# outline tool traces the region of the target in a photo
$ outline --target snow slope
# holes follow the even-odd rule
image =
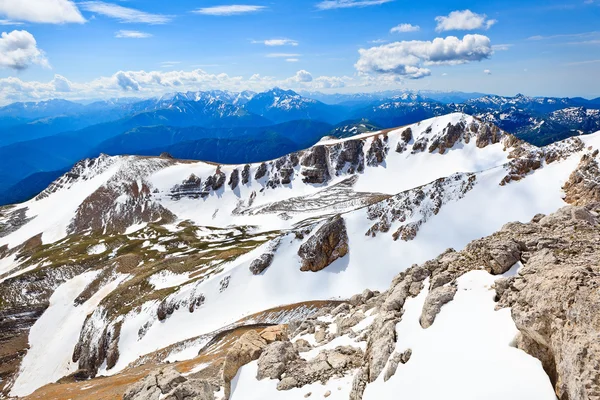
[[[200,279],[190,280],[190,275],[158,270],[148,278],[149,290],[163,290],[164,297],[148,301],[114,320],[92,321],[106,327],[122,322],[118,344],[120,356],[114,367],[100,366],[99,374],[107,375],[117,374],[139,357],[178,342],[212,332],[251,314],[276,306],[310,300],[347,298],[366,289],[385,290],[394,276],[412,265],[429,259],[450,247],[460,249],[472,240],[492,233],[509,221],[529,221],[536,213],[549,213],[564,205],[561,188],[586,150],[578,149],[551,163],[542,162],[541,168],[524,175],[521,180],[499,185],[507,173],[512,145],[507,135],[480,147],[473,130],[469,141],[463,137],[443,151],[415,150],[415,143],[444,139],[448,125],[482,126],[476,119],[462,114],[452,114],[411,125],[412,137],[402,152],[394,151],[402,142],[406,127],[386,132],[367,133],[343,140],[324,140],[317,144],[327,149],[327,172],[330,178],[321,183],[303,182],[303,173],[315,167],[302,164],[314,149],[299,153],[297,163],[289,156],[267,163],[264,177],[255,178],[263,164],[248,165],[249,182],[229,185],[235,170],[241,173],[247,167],[235,165],[216,166],[209,163],[129,157],[109,157],[103,160],[104,167],[58,188],[44,197],[15,207],[27,207],[27,217],[34,218],[14,232],[0,239],[0,247],[6,243],[10,249],[41,232],[43,243],[52,243],[67,236],[70,223],[80,213],[79,205],[101,188],[126,188],[135,181],[138,188],[148,187],[145,207],[158,205],[176,216],[175,222],[165,226],[169,236],[180,229],[177,222],[186,221],[207,231],[205,241],[210,244],[212,230],[219,228],[235,237],[236,229],[243,227],[258,235],[276,232],[281,242],[275,252],[272,264],[260,275],[252,275],[249,265],[272,245],[268,242],[221,265],[218,270]],[[72,302],[94,277],[86,273],[64,283],[51,298],[51,305],[30,331],[31,348],[23,363],[12,393],[23,394],[74,371],[77,367],[68,363],[87,315],[123,281],[114,279],[83,305],[75,307]],[[295,233],[300,229],[316,230],[330,214],[342,214],[348,232],[349,254],[317,273],[301,272],[298,249],[308,237],[301,239]],[[455,318],[465,312],[479,313],[503,329],[488,343],[494,356],[506,350],[502,363],[523,361],[524,375],[538,380],[533,363],[509,351],[511,329],[502,314],[489,316],[489,293],[482,289],[490,280],[481,276],[472,282],[464,280],[465,296],[449,313]],[[407,203],[409,219],[391,221],[388,231],[366,236],[375,223],[370,206],[383,200],[412,199]],[[193,175],[205,183],[219,174],[225,174],[225,183],[200,195],[172,195],[176,187]],[[336,170],[344,146],[357,144],[361,147],[356,159],[363,161],[364,171],[354,174],[350,172],[353,162],[347,161]],[[445,182],[467,183],[472,173],[474,181],[459,197],[455,191],[440,192],[435,179],[447,177]],[[393,233],[407,223],[421,221],[413,240],[394,240]],[[114,204],[98,204],[106,218],[116,217],[129,202],[120,197]],[[158,321],[157,312],[161,303],[180,304],[166,319]],[[370,165],[375,146],[385,146],[383,161]],[[600,147],[600,133],[581,138],[586,146]],[[427,346],[438,337],[436,328],[414,345]],[[353,175],[358,178],[331,196],[329,190]],[[186,305],[201,293],[204,302],[191,313]],[[9,256],[0,260],[2,271],[10,271],[16,262]],[[247,374],[253,366],[243,368],[236,384],[245,385]],[[142,229],[144,224],[136,220],[125,230],[130,233]],[[287,168],[291,173],[290,183],[281,183],[282,172]],[[280,204],[294,204],[294,211],[280,212]],[[44,358],[44,363],[36,362],[42,352],[56,356]],[[242,242],[233,242],[225,251],[244,246]],[[390,382],[398,387],[409,388],[410,382]],[[270,382],[256,384],[268,391],[273,388]],[[524,152],[543,151],[523,144]],[[432,194],[415,203],[421,192]],[[465,333],[457,329],[451,338],[455,339]],[[194,351],[185,351],[186,357],[194,356]],[[480,304],[472,310],[469,306],[472,302]],[[314,207],[315,199],[321,200],[319,207]]]

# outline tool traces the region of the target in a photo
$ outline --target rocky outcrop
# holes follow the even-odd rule
[[[301,160],[303,181],[304,183],[317,184],[322,184],[326,182],[330,179],[329,168],[327,161],[327,151],[326,147],[321,145],[322,146],[315,146],[305,151]]]
[[[212,386],[207,382],[195,379],[189,379],[183,376],[174,369],[170,368],[152,372],[144,379],[131,386],[124,394],[123,400],[214,400],[214,394]]]
[[[234,169],[231,174],[230,177],[228,184],[232,190],[235,190],[239,184],[240,178],[238,169]]]
[[[243,335],[230,349],[227,354],[223,367],[222,376],[225,388],[225,399],[228,399],[230,395],[231,385],[231,381],[236,375],[239,368],[246,364],[259,358],[262,352],[267,345],[266,340],[259,335],[256,331],[252,330]]]
[[[160,221],[167,223],[173,222],[176,218],[174,214],[153,200],[150,185],[142,180],[125,183],[121,182],[117,185],[108,184],[101,187],[82,202],[68,228],[70,234],[80,233],[88,230],[105,232],[123,233],[128,227],[137,223]]]
[[[287,362],[285,369],[281,374],[286,376],[278,383],[277,390],[288,390],[295,387],[302,387],[317,382],[324,384],[334,377],[341,378],[350,370],[355,369],[360,366],[363,356],[363,352],[358,348],[350,346],[339,346],[332,350],[323,350],[315,357],[311,360],[307,361],[299,357]]]
[[[502,229],[501,234],[516,236],[526,244],[527,252],[526,260],[518,275],[498,281],[496,287],[500,307],[511,307],[513,319],[521,334],[516,345],[541,360],[546,371],[555,387],[558,398],[564,400],[600,399],[600,343],[597,338],[600,327],[600,317],[597,312],[600,306],[600,272],[597,248],[600,238],[598,214],[585,208],[577,207],[565,207],[554,214],[541,218],[529,224],[510,224]],[[596,210],[596,205],[590,205],[591,210]]]
[[[255,330],[250,330],[240,337],[228,351],[223,365],[222,374],[222,379],[224,387],[224,399],[229,399],[231,388],[231,381],[236,376],[238,369],[250,362],[258,359],[269,344],[281,340],[288,340],[287,335],[287,328],[281,327],[267,328],[259,333]]]
[[[455,126],[450,123],[445,127],[441,135],[435,138],[430,145],[428,151],[432,153],[437,150],[440,154],[444,154],[446,150],[452,148],[456,142],[461,139],[466,128],[465,124],[462,122],[458,122]]]
[[[403,223],[392,234],[394,240],[410,241],[417,236],[420,226],[430,218],[438,214],[441,208],[448,202],[460,199],[475,186],[477,174],[464,174],[458,173],[446,178],[441,178],[429,184],[406,191],[367,207],[367,218],[375,223],[366,233],[367,236],[375,236],[380,232],[385,233],[389,232],[395,222]]]
[[[383,163],[387,155],[389,150],[388,141],[389,140],[387,135],[384,135],[383,138],[379,136],[374,137],[369,148],[367,152],[367,166],[377,166]]]
[[[363,173],[365,166],[363,149],[364,145],[364,141],[360,140],[346,140],[329,147],[329,163],[335,172],[336,176],[339,176],[344,174]]]
[[[410,142],[413,138],[412,132],[411,128],[406,128],[401,134],[400,140],[398,141],[397,146],[395,151],[399,153],[402,153],[407,150],[407,147]]]
[[[598,149],[593,152],[589,153],[583,155],[577,168],[573,171],[568,180],[563,187],[565,194],[565,201],[570,204],[575,205],[583,205],[595,202],[600,202],[600,169],[597,161],[598,153]]]
[[[456,286],[441,286],[434,289],[430,292],[428,294],[425,301],[420,319],[420,323],[423,328],[427,328],[432,325],[437,315],[441,311],[442,306],[453,300],[457,290]]]
[[[492,124],[486,123],[480,124],[478,133],[476,139],[476,146],[479,148],[484,148],[490,144],[494,144],[499,142],[503,134],[501,130],[496,126]]]
[[[281,379],[282,374],[286,371],[286,367],[290,362],[299,358],[299,354],[292,343],[288,341],[283,342],[279,341],[271,344],[266,347],[258,359],[258,364],[257,379],[260,380],[267,378],[272,379]]]
[[[246,164],[243,169],[241,174],[242,180],[242,184],[245,185],[249,183],[250,179],[250,165],[248,164]]]
[[[277,238],[270,243],[266,251],[256,259],[252,261],[249,268],[251,272],[255,275],[259,275],[268,268],[271,264],[274,258],[275,253],[277,250],[281,242],[281,238]]]
[[[267,171],[267,164],[265,163],[261,163],[257,169],[254,178],[256,180],[258,180],[262,178],[266,175]]]
[[[348,237],[344,220],[341,216],[337,216],[325,222],[305,243],[300,246],[298,253],[302,261],[301,271],[308,271],[317,272],[327,267],[336,260],[345,256],[349,252]]]

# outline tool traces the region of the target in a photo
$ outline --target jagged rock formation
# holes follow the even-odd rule
[[[215,396],[211,385],[204,381],[193,379],[188,379],[173,369],[165,369],[157,372],[153,372],[144,379],[131,387],[123,396],[123,400],[214,400]]]
[[[327,267],[336,260],[345,256],[349,252],[348,239],[344,220],[341,216],[336,216],[326,222],[303,244],[299,247],[298,254],[302,260],[301,271],[308,271],[317,272]]]
[[[477,175],[473,174],[456,174],[450,177],[441,178],[432,183],[402,193],[368,207],[367,212],[369,220],[377,221],[365,234],[374,237],[380,232],[385,233],[389,232],[393,225],[401,224],[393,234],[394,240],[410,241],[415,238],[421,225],[431,217],[438,214],[440,210],[446,202],[462,198],[474,187]],[[419,219],[414,218],[418,213]]]
[[[583,205],[600,201],[600,170],[597,159],[598,155],[598,149],[583,155],[577,168],[570,176],[568,180],[563,187],[565,194],[565,201],[574,205]]]

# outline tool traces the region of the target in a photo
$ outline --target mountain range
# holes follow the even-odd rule
[[[97,399],[154,400],[172,398],[243,400],[317,398],[361,400],[382,399],[394,392],[410,398],[588,400],[600,393],[598,329],[600,237],[600,132],[572,137],[542,147],[527,143],[488,121],[462,113],[453,113],[371,133],[361,120],[341,138],[327,137],[306,148],[266,161],[227,164],[145,155],[100,156],[79,161],[30,201],[0,208],[0,393],[25,399]],[[198,138],[205,131],[180,127],[149,138],[149,142],[168,148],[174,135]],[[142,127],[129,134],[150,135]]]
[[[543,146],[562,139],[600,129],[600,99],[590,100],[579,98],[536,98],[520,95],[508,97],[455,92],[389,92],[341,95],[324,95],[316,93],[301,94],[276,88],[263,93],[218,91],[177,93],[153,99],[120,99],[81,104],[63,100],[53,100],[35,103],[16,103],[0,108],[0,204],[16,203],[31,198],[80,159],[98,156],[102,153],[117,155],[127,154],[150,155],[172,152],[175,157],[200,159],[223,163],[244,163],[272,159],[313,145],[322,137],[344,135],[356,128],[373,130],[410,124],[421,120],[454,112],[464,112],[495,124],[501,128],[533,144]]]

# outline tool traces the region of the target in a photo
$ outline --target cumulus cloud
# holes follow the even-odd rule
[[[300,60],[297,58],[289,58],[285,60],[288,62],[297,62]]]
[[[152,37],[152,34],[144,32],[131,30],[120,30],[115,33],[115,37],[118,38],[128,38],[139,39]]]
[[[253,40],[252,43],[257,44],[263,44],[267,46],[284,46],[288,45],[293,46],[298,46],[299,43],[295,40],[289,39],[268,39],[266,40]]]
[[[298,70],[294,78],[297,82],[312,82],[313,79],[312,74],[305,70],[301,70],[299,72]]]
[[[420,27],[407,23],[397,25],[390,30],[391,33],[400,33],[415,32],[420,30]]]
[[[486,68],[483,72],[485,73],[483,74],[490,75],[492,74],[491,70],[487,69]]]
[[[359,50],[359,61],[354,65],[360,74],[378,74],[400,76],[412,79],[418,79],[430,75],[431,71],[425,67],[433,65],[457,65],[489,58],[493,53],[490,39],[482,35],[465,35],[463,39],[452,36],[445,38],[437,38],[432,41],[408,41],[396,42],[372,48]]]
[[[54,87],[56,91],[62,93],[71,92],[72,88],[72,84],[71,83],[68,79],[63,76],[57,74],[51,83]]]
[[[436,30],[438,32],[454,30],[465,30],[488,29],[498,21],[486,18],[488,17],[484,14],[478,14],[468,10],[464,10],[462,11],[453,11],[447,16],[439,16],[435,18],[437,23]]]
[[[84,23],[85,21],[79,10],[73,1],[69,0],[0,0],[0,16],[7,18],[9,20],[23,21],[37,23],[49,23],[53,24],[76,23]]]
[[[257,12],[262,11],[268,7],[256,5],[226,5],[224,6],[217,6],[201,8],[192,12],[205,15],[220,16],[228,16],[244,14],[253,13]]]
[[[9,33],[3,32],[0,37],[0,67],[18,70],[23,70],[27,68],[32,64],[36,64],[49,67],[48,62],[42,50],[37,47],[37,43],[33,35],[24,30],[16,30]]]
[[[317,9],[322,10],[336,9],[343,8],[364,7],[378,5],[386,3],[393,1],[394,0],[324,0],[316,5]]]
[[[135,9],[100,1],[86,1],[78,4],[85,10],[112,18],[116,19],[122,23],[141,23],[157,25],[158,24],[165,24],[171,21],[173,17],[166,15],[149,13]]]

